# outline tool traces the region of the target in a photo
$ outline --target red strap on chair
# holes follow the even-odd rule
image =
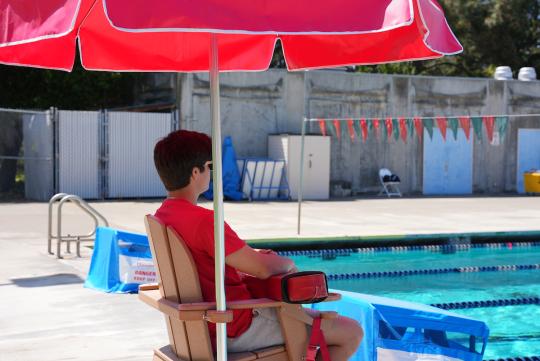
[[[307,348],[305,360],[308,361],[315,361],[318,349],[320,349],[322,358],[323,361],[331,361],[328,349],[325,338],[323,332],[321,328],[321,317],[316,317],[313,321],[311,334],[308,346]]]

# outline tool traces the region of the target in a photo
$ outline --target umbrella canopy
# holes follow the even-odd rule
[[[221,151],[221,134],[219,120],[219,71],[262,71],[269,67],[277,39],[281,41],[288,70],[298,70],[436,58],[461,52],[462,48],[450,29],[441,8],[435,0],[222,0],[163,0],[152,2],[144,0],[0,0],[0,63],[71,71],[73,65],[78,41],[82,67],[91,70],[143,72],[148,71],[188,72],[210,71],[212,129],[212,149],[214,164],[214,196],[216,279],[216,301],[218,310],[225,310],[224,276],[224,235]],[[224,324],[217,324],[217,360],[226,360],[226,329]]]
[[[150,4],[145,0],[1,0],[0,5],[0,63],[57,69],[69,71],[73,68],[77,38],[83,67],[90,70],[123,71],[209,71],[209,46],[211,33],[217,34],[220,71],[262,71],[269,67],[276,41],[281,40],[288,70],[298,70],[362,64],[370,64],[435,58],[461,52],[462,48],[447,24],[441,7],[433,0],[345,0],[323,1],[303,0],[290,1],[252,0],[159,0]]]

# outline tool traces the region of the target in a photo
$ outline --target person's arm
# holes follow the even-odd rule
[[[259,252],[247,245],[225,257],[225,263],[243,273],[251,275],[260,279],[265,279],[273,275],[287,273],[296,269],[293,261],[287,257],[283,257],[271,252]]]

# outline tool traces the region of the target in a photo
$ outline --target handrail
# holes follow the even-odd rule
[[[77,241],[77,256],[80,257],[80,242],[83,240],[87,240],[96,233],[96,229],[99,225],[100,221],[106,226],[110,226],[108,222],[99,212],[78,196],[65,193],[59,193],[50,198],[48,209],[48,250],[49,254],[54,254],[52,251],[52,239],[57,239],[57,258],[62,258],[61,253],[61,242],[67,242],[67,252],[70,253],[70,245],[71,241]],[[91,233],[80,235],[70,235],[62,236],[61,230],[62,228],[62,207],[66,202],[70,202],[76,205],[93,219],[95,226]],[[57,232],[55,236],[52,231],[52,222],[53,204],[60,199],[57,211]]]

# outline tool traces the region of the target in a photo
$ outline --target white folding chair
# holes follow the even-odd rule
[[[385,193],[388,197],[397,196],[401,197],[402,195],[398,187],[400,183],[399,181],[385,181],[384,178],[386,176],[391,177],[392,173],[389,169],[385,168],[381,168],[379,171],[379,178],[382,188],[380,192],[379,191],[379,195],[381,195]]]

